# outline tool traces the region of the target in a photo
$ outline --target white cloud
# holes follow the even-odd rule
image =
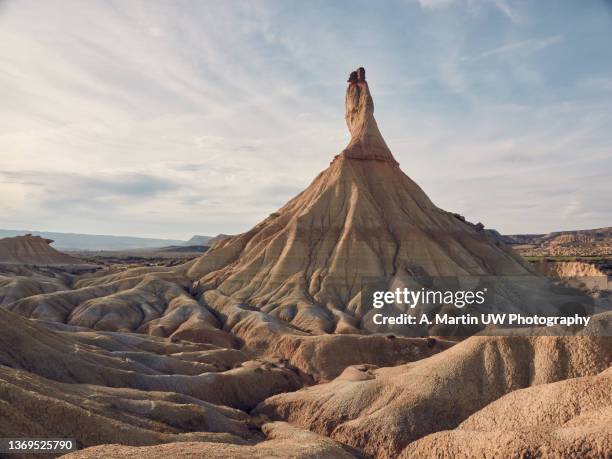
[[[582,75],[579,83],[555,87],[546,76],[547,62],[524,62],[523,57],[570,39],[569,31],[548,27],[541,38],[526,30],[530,15],[511,3],[476,0],[420,0],[420,7],[392,10],[359,1],[349,12],[335,4],[301,5],[299,12],[272,4],[217,2],[83,2],[63,0],[61,9],[51,2],[22,1],[5,3],[0,20],[0,153],[2,226],[34,229],[175,237],[246,230],[306,185],[348,141],[343,116],[343,87],[348,71],[356,65],[367,65],[380,126],[403,166],[440,205],[511,232],[557,230],[559,225],[601,225],[611,212],[603,201],[609,181],[598,184],[597,192],[581,191],[580,209],[573,213],[557,212],[574,192],[557,184],[568,180],[578,189],[586,188],[594,173],[611,174],[602,162],[611,141],[606,125],[612,121],[608,101],[601,94],[609,85],[603,68],[595,76]],[[501,19],[507,29],[486,30],[490,12],[513,20]],[[469,7],[467,16],[442,10],[454,4]],[[493,43],[506,43],[489,49],[478,38],[485,31]],[[443,168],[440,164],[463,164],[465,180],[457,176],[456,168]],[[149,194],[126,193],[153,187]],[[135,189],[122,185],[131,176]],[[543,96],[539,103],[529,103],[533,96]],[[543,196],[535,199],[525,189]]]

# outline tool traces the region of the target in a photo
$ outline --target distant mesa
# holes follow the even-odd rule
[[[122,251],[138,249],[154,249],[171,246],[178,246],[207,245],[211,237],[198,235],[194,236],[192,240],[186,241],[178,239],[152,238],[143,237],[88,234],[24,230],[14,230],[0,229],[0,238],[20,236],[27,234],[31,234],[54,240],[53,245],[57,250],[74,251]]]
[[[50,246],[53,240],[27,234],[27,235],[0,239],[0,263],[12,263],[42,265],[66,265],[83,264],[83,261],[61,252],[55,249]]]

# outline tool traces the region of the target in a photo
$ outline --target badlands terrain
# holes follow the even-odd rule
[[[588,328],[570,337],[516,330],[457,339],[442,338],[444,330],[430,329],[421,337],[406,336],[403,330],[373,327],[372,309],[362,297],[363,280],[375,279],[389,289],[447,276],[524,278],[520,285],[502,284],[499,293],[504,304],[519,311],[528,302],[547,312],[559,302],[558,288],[508,245],[459,215],[439,209],[401,169],[385,142],[373,117],[374,103],[362,68],[350,75],[346,96],[346,121],[352,140],[305,190],[244,234],[214,240],[209,250],[188,261],[146,266],[83,259],[54,250],[44,238],[26,236],[0,239],[0,437],[75,437],[80,449],[66,458],[207,457],[215,458],[578,457],[600,458],[612,456],[612,344],[609,312],[594,315]]]

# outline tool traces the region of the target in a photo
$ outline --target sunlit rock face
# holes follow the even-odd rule
[[[306,189],[248,232],[221,241],[189,267],[188,275],[195,280],[205,302],[214,309],[227,311],[231,304],[241,304],[263,312],[298,331],[309,333],[363,333],[369,310],[361,305],[362,280],[371,278],[382,279],[388,287],[409,284],[415,276],[531,275],[529,269],[513,251],[489,239],[480,228],[436,207],[419,186],[403,173],[381,134],[374,117],[374,103],[363,68],[351,73],[346,91],[346,121],[351,137],[350,142],[315,179]]]

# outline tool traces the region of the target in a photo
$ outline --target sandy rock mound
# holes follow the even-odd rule
[[[263,430],[268,438],[264,441],[255,445],[243,445],[202,442],[193,443],[187,442],[137,448],[119,445],[104,445],[90,448],[63,456],[67,459],[99,459],[111,457],[121,459],[151,458],[164,459],[170,457],[180,459],[199,457],[204,457],[212,459],[251,459],[258,458],[263,459],[274,458],[317,459],[323,458],[336,459],[349,459],[361,456],[356,453],[352,454],[350,449],[334,441],[319,435],[292,427],[285,423],[276,422],[264,425]]]
[[[37,293],[6,304],[6,308],[21,315],[45,322],[49,328],[51,322],[65,323],[67,331],[93,329],[106,332],[136,332],[179,340],[210,344],[225,348],[244,348],[272,359],[278,358],[287,360],[294,366],[317,379],[328,380],[338,375],[348,365],[362,363],[384,366],[404,363],[426,357],[448,347],[447,343],[422,339],[405,338],[393,335],[375,336],[360,334],[321,335],[313,336],[266,312],[236,304],[230,297],[218,302],[214,313],[202,302],[190,296],[190,282],[179,272],[173,270],[137,268],[119,272],[97,273],[81,277],[75,283],[77,289]],[[164,362],[152,363],[153,357],[129,356],[154,368],[168,367],[167,358]]]
[[[211,312],[189,294],[190,283],[184,276],[166,269],[137,269],[103,275],[88,276],[75,282],[76,289],[52,290],[39,293],[32,289],[33,294],[10,302],[5,301],[4,307],[27,317],[49,321],[54,321],[98,330],[135,332],[196,342],[209,343],[224,347],[236,347],[240,344],[237,339],[221,329],[221,325]]]
[[[85,263],[83,261],[58,251],[50,246],[53,241],[39,236],[27,235],[0,239],[0,263],[12,263],[42,265],[72,265]]]
[[[425,437],[408,446],[402,453],[401,457],[439,457],[541,457],[568,457],[597,458],[606,457],[612,449],[612,368],[599,375],[566,380],[515,391],[490,404],[467,419],[456,430],[439,432]]]
[[[181,373],[167,362],[179,360],[185,362],[192,363],[188,369],[182,368],[180,369],[193,373],[207,371],[224,371],[229,370],[250,359],[250,355],[240,350],[229,348],[222,348],[212,345],[184,342],[174,342],[161,338],[133,334],[113,332],[95,332],[51,322],[39,322],[45,326],[67,336],[72,340],[109,351],[115,356],[144,364],[161,372],[172,374]]]
[[[325,380],[333,378],[342,372],[346,366],[359,363],[371,364],[379,366],[395,365],[420,359],[434,354],[448,347],[453,343],[440,340],[401,337],[390,334],[383,335],[349,334],[334,334],[312,335],[297,329],[285,321],[243,304],[237,304],[229,297],[218,300],[215,315],[225,325],[223,329],[240,338],[246,348],[270,358],[280,358],[288,361],[293,365],[317,380]]]
[[[259,360],[244,361],[228,371],[213,372],[211,366],[198,361],[197,355],[191,355],[191,360],[165,355],[146,355],[126,349],[122,352],[111,352],[90,344],[85,344],[65,333],[55,332],[24,318],[0,309],[0,365],[31,372],[49,379],[69,383],[83,383],[114,387],[134,388],[144,390],[175,392],[213,403],[245,409],[249,409],[273,394],[297,389],[307,381],[296,369],[284,363]],[[188,345],[185,349],[193,352],[193,348]]]
[[[144,445],[175,441],[217,441],[242,443],[246,440],[254,438],[247,415],[237,410],[213,405],[187,396],[165,392],[142,391],[89,385],[59,383],[30,373],[0,366],[0,432],[8,437],[48,437],[75,438],[81,447],[112,442],[123,442],[135,445]]]
[[[349,367],[337,378],[329,383],[307,388],[294,393],[275,396],[258,405],[257,411],[276,419],[281,419],[326,435],[361,449],[375,457],[384,458],[396,457],[408,444],[430,433],[453,428],[472,414],[503,395],[518,389],[565,379],[597,374],[612,365],[612,341],[608,338],[573,337],[473,337],[443,352],[424,360],[392,368],[375,369],[366,365]]]
[[[298,337],[285,335],[272,343],[266,354],[282,356],[288,360],[291,364],[320,381],[328,381],[338,376],[346,367],[357,364],[366,364],[378,366],[393,366],[422,359],[431,356],[452,346],[454,342],[431,338],[409,338],[388,334],[386,335],[325,335]]]
[[[11,273],[2,273],[0,276],[0,306],[6,306],[27,297],[55,292],[68,289],[67,285],[61,279],[33,274],[27,275],[15,275]]]

